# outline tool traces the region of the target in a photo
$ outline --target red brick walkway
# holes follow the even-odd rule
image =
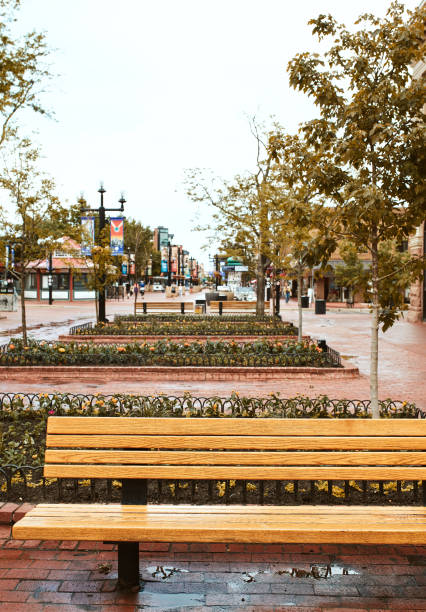
[[[426,610],[426,547],[402,546],[348,546],[208,544],[141,544],[141,573],[145,583],[143,590],[134,594],[116,591],[116,554],[114,545],[88,542],[17,541],[9,539],[10,527],[2,525],[0,532],[0,610],[21,612],[124,611],[162,612],[167,610],[200,612],[273,611],[289,609],[293,611],[334,610]]]

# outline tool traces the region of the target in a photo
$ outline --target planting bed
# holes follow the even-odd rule
[[[298,397],[287,399],[274,395],[264,398],[245,398],[235,393],[228,397],[197,398],[187,394],[181,397],[117,395],[113,396],[91,396],[63,394],[45,395],[0,394],[0,416],[2,423],[0,453],[0,500],[19,501],[115,501],[120,497],[120,482],[86,481],[79,483],[69,479],[43,481],[41,476],[44,459],[46,420],[48,415],[93,416],[145,416],[209,418],[219,416],[249,418],[366,418],[369,414],[369,400],[333,400],[325,396],[316,398]],[[382,483],[366,482],[315,481],[295,483],[291,481],[268,482],[246,481],[177,481],[169,482],[149,480],[149,501],[167,503],[267,503],[278,504],[311,503],[421,503],[420,486],[415,482]],[[386,418],[425,418],[426,414],[417,409],[413,404],[386,400],[380,402],[381,415]]]
[[[192,337],[225,336],[251,337],[264,336],[296,336],[298,331],[291,323],[283,322],[275,317],[264,317],[260,318],[234,317],[226,318],[211,316],[200,317],[183,315],[177,315],[165,318],[158,315],[145,315],[146,318],[136,317],[132,320],[116,319],[114,323],[93,325],[90,323],[70,328],[70,335],[75,336],[132,336],[161,336],[165,337],[188,336]]]
[[[249,343],[238,343],[233,341],[179,342],[162,340],[152,343],[129,343],[125,345],[98,345],[94,343],[66,343],[29,340],[26,346],[21,339],[15,339],[3,347],[0,356],[0,366],[122,366],[213,367],[242,367],[246,368],[279,367],[339,368],[340,364],[333,354],[323,350],[315,344],[306,342],[298,343],[294,340],[280,341],[259,340]]]

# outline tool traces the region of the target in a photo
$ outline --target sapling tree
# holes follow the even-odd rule
[[[406,240],[424,218],[425,185],[423,176],[426,152],[423,108],[425,97],[425,80],[412,81],[409,66],[425,57],[424,29],[426,6],[406,14],[401,4],[393,2],[383,19],[366,13],[356,21],[357,29],[349,30],[328,14],[309,21],[321,41],[330,41],[328,50],[321,55],[306,52],[296,55],[288,65],[291,85],[312,97],[319,110],[319,117],[303,125],[306,141],[322,155],[332,156],[336,169],[329,176],[321,174],[317,178],[318,186],[334,207],[325,231],[336,238],[349,240],[359,248],[367,248],[371,258],[370,289],[372,315],[370,391],[373,418],[379,418],[378,391],[378,333],[380,324],[388,328],[400,314],[397,307],[381,308],[381,297],[401,274],[415,276],[424,263],[419,257],[411,257],[388,273],[381,273],[379,260],[382,243]],[[312,166],[314,179],[318,168]]]
[[[55,185],[53,180],[38,169],[39,152],[28,139],[16,140],[9,156],[4,161],[3,173],[0,179],[0,185],[8,196],[8,203],[0,208],[0,218],[4,232],[3,240],[7,244],[13,244],[15,249],[15,266],[11,273],[19,280],[21,289],[21,316],[23,340],[27,343],[27,327],[25,303],[24,297],[27,277],[33,266],[39,263],[59,245],[58,241],[63,235],[62,231],[68,217],[68,211],[64,208],[55,194]]]

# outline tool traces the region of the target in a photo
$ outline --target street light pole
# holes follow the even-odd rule
[[[102,247],[102,233],[106,224],[106,211],[117,212],[124,212],[124,204],[126,201],[122,194],[119,203],[121,204],[120,208],[105,208],[103,196],[106,191],[102,183],[101,184],[98,193],[100,193],[100,205],[98,209],[87,209],[83,207],[83,198],[80,199],[81,207],[81,212],[97,212],[99,220],[98,245]],[[106,317],[105,298],[105,273],[103,272],[100,278],[100,286],[98,292],[98,311],[99,321],[103,322],[107,321]]]
[[[169,234],[168,241],[168,269],[167,267],[168,275],[167,286],[171,287],[172,282],[171,271],[171,246],[172,248],[171,241],[175,235],[173,234]]]
[[[53,301],[53,278],[52,274],[53,270],[52,261],[52,253],[50,250],[48,259],[49,263],[48,281],[49,301],[49,305],[52,305]]]

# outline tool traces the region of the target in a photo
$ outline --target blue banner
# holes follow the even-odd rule
[[[161,263],[161,273],[168,272],[168,262],[166,260],[162,260]]]
[[[115,256],[124,254],[124,218],[110,218],[110,238],[111,254]]]

